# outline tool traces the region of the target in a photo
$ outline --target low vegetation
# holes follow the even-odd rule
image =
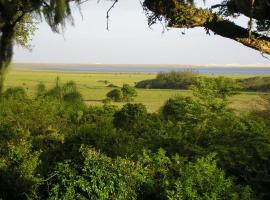
[[[250,77],[252,78],[240,79],[238,81],[239,85],[244,89],[242,90],[250,91],[254,91],[269,92],[270,90],[270,77]]]
[[[84,101],[78,90],[75,82],[69,82],[62,84],[58,78],[53,88],[48,89],[42,84],[38,84],[34,98],[29,98],[23,88],[10,88],[1,96],[0,111],[0,199],[192,199],[239,199],[243,200],[256,199],[269,199],[270,161],[270,130],[269,121],[264,117],[265,113],[235,114],[228,106],[228,97],[235,94],[229,83],[221,79],[214,81],[203,79],[192,87],[193,96],[177,96],[168,100],[158,113],[149,113],[143,104],[127,104],[120,108],[110,105],[95,107],[85,105]]]

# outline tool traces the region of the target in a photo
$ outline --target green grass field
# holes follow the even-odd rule
[[[142,80],[155,78],[156,74],[132,73],[91,73],[85,72],[51,71],[32,69],[11,69],[7,76],[5,87],[21,86],[25,88],[30,96],[34,96],[35,94],[37,84],[41,82],[45,84],[49,88],[55,84],[56,77],[59,76],[62,83],[72,80],[76,82],[87,104],[92,105],[102,105],[102,100],[106,97],[106,93],[110,91],[112,88],[107,87],[104,82],[105,80],[114,85],[121,86],[125,83],[132,85]],[[154,89],[137,89],[138,93],[138,97],[135,99],[135,103],[142,103],[147,106],[149,111],[156,112],[164,103],[169,98],[178,95],[189,95],[192,93],[187,90]],[[234,109],[238,111],[262,110],[266,108],[268,105],[267,101],[262,98],[260,93],[242,93],[234,96],[230,99],[230,106]],[[240,76],[235,74],[234,78],[248,77],[248,75]],[[116,105],[122,106],[124,103],[113,103]]]

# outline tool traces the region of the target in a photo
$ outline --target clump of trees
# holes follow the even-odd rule
[[[199,74],[193,71],[172,71],[170,72],[162,72],[158,73],[155,79],[145,80],[136,83],[135,87],[138,88],[162,89],[190,89],[194,85],[198,84],[201,79],[205,79],[205,82],[219,82],[222,86],[222,84],[227,88],[222,90],[241,91],[251,91],[266,92],[270,91],[270,77],[262,76],[255,76],[255,77],[235,79],[227,77],[212,77],[214,78],[199,76]]]
[[[136,96],[138,95],[137,92],[134,87],[131,86],[127,84],[124,84],[121,89],[114,89],[109,92],[106,94],[107,98],[106,100],[111,100],[117,102],[128,102],[133,101]]]
[[[238,81],[231,78],[223,77],[219,77],[211,78],[200,76],[196,72],[190,70],[186,71],[180,71],[162,72],[158,73],[155,79],[149,80],[145,80],[137,83],[136,86],[138,88],[143,88],[164,89],[191,89],[191,87],[195,85],[197,87],[203,83],[203,84],[207,84],[212,87],[211,89],[213,90],[217,90],[216,87],[217,88],[222,88],[223,93],[229,93],[236,90],[239,90],[240,88]],[[216,88],[214,88],[213,89],[214,85]]]
[[[161,109],[159,113],[149,113],[143,104],[126,104],[120,109],[114,106],[107,105],[100,107],[85,106],[82,100],[80,107],[76,102],[78,98],[70,99],[76,95],[67,95],[74,92],[74,83],[56,84],[53,88],[49,89],[39,84],[35,98],[30,98],[19,90],[11,88],[6,91],[0,102],[0,199],[65,199],[69,198],[88,199],[221,199],[267,200],[270,196],[269,190],[270,170],[270,129],[268,119],[253,113],[247,114],[235,113],[227,107],[228,96],[233,95],[222,80],[209,82],[205,79],[201,79],[199,84],[192,87],[193,95],[189,97],[177,97],[169,99]]]
[[[195,72],[191,70],[188,70],[184,71],[180,71],[162,72],[158,73],[155,79],[141,81],[137,83],[135,87],[140,88],[144,88],[163,89],[187,89],[196,82],[197,76],[198,78],[198,73]]]

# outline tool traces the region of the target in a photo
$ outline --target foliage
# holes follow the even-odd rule
[[[194,162],[188,162],[183,158],[176,154],[173,158],[166,157],[164,150],[160,149],[155,155],[145,151],[143,155],[139,160],[145,168],[149,177],[144,185],[145,192],[143,198],[144,199],[152,198],[157,199],[230,199],[252,199],[251,190],[247,187],[242,187],[234,184],[231,178],[226,178],[224,172],[217,167],[213,155],[198,159]]]
[[[91,149],[87,148],[81,148],[81,152],[84,159],[81,166],[76,166],[76,164],[69,162],[59,163],[55,172],[56,176],[54,178],[49,195],[50,195],[49,199],[103,199],[136,199],[137,194],[136,193],[138,185],[138,179],[140,179],[139,169],[141,169],[140,166],[136,166],[133,162],[120,158],[114,160]]]
[[[121,90],[123,94],[123,100],[129,102],[129,101],[133,101],[136,96],[138,95],[137,92],[134,87],[129,86],[131,85],[125,84],[124,84],[121,89]]]
[[[32,14],[26,14],[22,19],[15,27],[15,43],[27,49],[31,50],[31,43],[30,43],[34,34],[37,29],[37,22],[33,16],[30,15]]]
[[[138,82],[136,85],[137,88],[145,88],[164,89],[187,89],[192,85],[194,84],[197,78],[197,74],[196,72],[187,70],[188,71],[180,71],[162,72],[158,73],[155,79],[150,80],[146,80]]]
[[[114,121],[115,127],[124,129],[125,130],[129,130],[130,128],[134,129],[132,128],[136,127],[137,123],[143,122],[145,117],[147,116],[147,112],[146,107],[142,104],[125,104],[121,110],[115,113]]]
[[[108,98],[113,100],[114,101],[118,102],[122,101],[123,97],[123,94],[121,90],[119,89],[114,89],[112,90],[105,95],[108,97]]]
[[[137,96],[137,92],[134,88],[127,84],[124,84],[120,91],[120,89],[114,89],[109,92],[106,94],[107,98],[112,100],[116,102],[126,101],[125,102],[133,101],[135,96]]]
[[[24,89],[25,88],[19,87],[15,87],[13,88],[9,88],[2,94],[2,98],[3,97],[6,99],[25,99],[26,97],[26,93]]]
[[[1,138],[0,147],[0,198],[7,199],[21,199],[34,198],[38,197],[37,190],[41,180],[37,172],[37,168],[40,164],[40,158],[39,160],[40,153],[39,151],[35,151],[31,149],[31,141],[27,132],[23,132],[26,130],[19,130],[16,132],[7,132],[3,129],[0,133],[0,140]]]
[[[26,96],[22,98],[18,96],[9,98],[3,97],[0,103],[0,198],[7,199],[167,199],[269,199],[270,147],[270,138],[269,125],[256,115],[252,113],[248,115],[236,114],[231,110],[227,108],[227,96],[234,94],[231,83],[221,78],[216,80],[200,79],[193,87],[194,95],[189,97],[177,97],[169,99],[159,113],[148,113],[144,105],[140,104],[126,104],[120,110],[115,106],[92,107],[75,105],[77,101],[64,98],[66,94],[71,94],[78,91],[75,83],[61,84],[58,79],[55,86],[36,98],[31,99]]]
[[[250,78],[242,79],[237,80],[243,89],[243,90],[252,91],[256,91],[269,92],[270,90],[270,77],[254,77]]]
[[[270,137],[269,128],[266,127],[264,123],[258,121],[244,116],[239,117],[226,108],[226,104],[222,103],[222,98],[220,100],[220,91],[215,89],[209,90],[209,84],[200,84],[198,88],[194,89],[197,100],[189,97],[184,98],[180,97],[168,100],[162,111],[163,116],[167,119],[178,125],[183,132],[180,137],[180,145],[183,146],[182,152],[190,157],[201,155],[206,155],[210,152],[215,151],[219,159],[218,163],[227,173],[236,177],[238,181],[252,186],[260,194],[258,198],[268,198],[264,187],[267,187],[269,179],[268,173],[269,169],[268,165],[270,153],[269,145]],[[225,96],[223,92],[221,97]],[[257,146],[258,142],[261,145]]]
[[[46,99],[32,100],[27,99],[23,100],[19,99],[15,99],[13,100],[3,100],[0,104],[1,108],[0,113],[1,113],[0,118],[1,125],[7,128],[11,131],[22,130],[26,130],[30,132],[35,135],[44,133],[49,127],[59,130],[61,129],[64,130],[64,128],[67,124],[67,120],[63,117],[64,107],[62,106],[56,101]]]
[[[40,82],[37,86],[36,92],[37,90],[36,95],[38,97],[44,97],[46,94],[47,93],[45,84],[44,84]]]
[[[201,98],[207,97],[208,98],[220,98],[226,100],[227,98],[228,97],[236,94],[236,92],[239,88],[239,87],[236,82],[236,81],[230,78],[220,77],[216,78],[202,78],[198,79],[194,85],[196,86],[192,88],[195,95],[200,97]]]
[[[55,86],[45,93],[45,96],[49,97],[54,98],[60,101],[60,102],[63,101],[69,104],[69,105],[76,106],[80,109],[84,106],[83,98],[81,94],[78,90],[76,83],[74,81],[70,81],[62,85],[61,85],[59,76],[56,80]]]

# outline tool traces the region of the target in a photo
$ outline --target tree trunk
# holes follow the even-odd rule
[[[7,69],[11,62],[12,57],[13,53],[13,41],[15,33],[14,28],[14,26],[10,26],[6,25],[1,28],[0,37],[0,95],[3,91],[4,87],[5,74],[6,76]]]

